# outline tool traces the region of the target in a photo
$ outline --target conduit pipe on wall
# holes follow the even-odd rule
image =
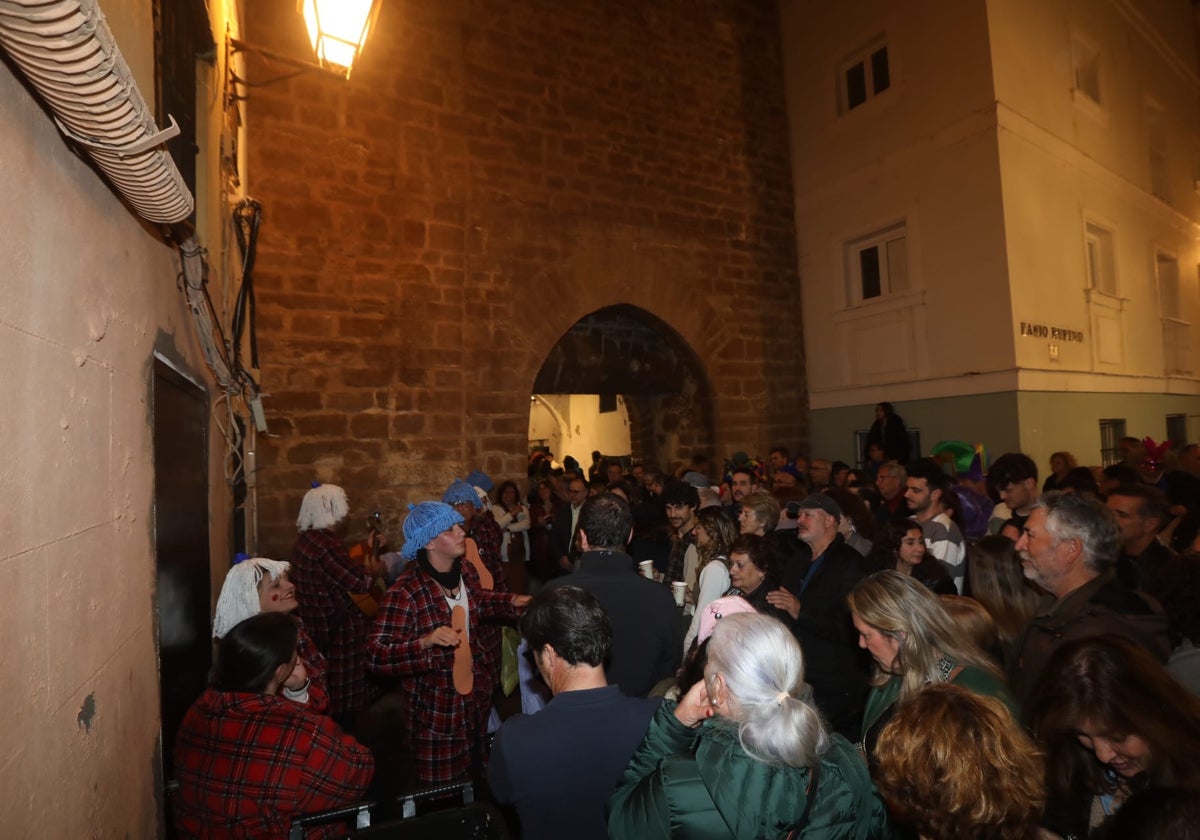
[[[173,118],[170,127],[160,131],[98,7],[95,0],[0,0],[0,44],[51,109],[62,133],[83,147],[117,190],[142,218],[155,223],[174,223],[188,218],[195,202],[169,153],[161,145],[179,132]]]

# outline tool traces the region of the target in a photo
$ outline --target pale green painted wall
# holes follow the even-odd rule
[[[1018,398],[1021,422],[1020,441],[1022,450],[1035,459],[1041,470],[1047,469],[1049,454],[1060,449],[1073,453],[1081,465],[1101,464],[1099,419],[1125,419],[1127,433],[1140,438],[1149,436],[1160,442],[1166,435],[1166,415],[1171,414],[1194,415],[1189,422],[1189,442],[1197,442],[1196,425],[1200,417],[1200,397],[1178,395],[1143,394],[1022,392]]]
[[[1073,453],[1081,465],[1100,464],[1099,419],[1125,418],[1128,435],[1164,439],[1167,414],[1189,415],[1189,442],[1200,442],[1200,397],[1179,395],[1100,393],[1004,392],[991,394],[893,403],[896,410],[908,426],[920,429],[922,454],[928,454],[933,445],[944,438],[984,443],[991,460],[1007,451],[1020,450],[1033,457],[1043,475],[1051,453],[1062,449]],[[855,462],[854,431],[869,428],[874,416],[874,403],[870,404],[812,411],[811,455]]]
[[[1014,392],[998,393],[912,401],[893,401],[894,408],[908,426],[920,429],[922,454],[927,454],[936,442],[948,439],[964,440],[969,443],[984,443],[990,457],[1019,446],[1016,396]],[[812,434],[811,455],[845,460],[853,464],[857,459],[854,450],[854,431],[869,429],[874,419],[874,403],[863,405],[811,411]]]

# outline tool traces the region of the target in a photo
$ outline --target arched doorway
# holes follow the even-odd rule
[[[559,460],[570,453],[586,468],[593,448],[607,455],[625,455],[586,441],[603,441],[608,446],[621,446],[625,441],[615,429],[622,422],[628,433],[628,454],[636,461],[650,463],[669,472],[698,453],[709,455],[713,439],[711,392],[706,375],[693,350],[677,332],[660,319],[637,306],[622,304],[602,308],[578,320],[551,349],[536,376],[531,403],[531,447],[547,439],[542,431],[557,424],[561,451],[552,449]]]

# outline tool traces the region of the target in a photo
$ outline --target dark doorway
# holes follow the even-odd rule
[[[211,600],[208,506],[207,399],[205,391],[155,358],[153,387],[154,515],[156,553],[156,611],[159,649],[163,768],[166,778],[173,778],[175,735],[186,711],[205,688],[212,655],[210,606]]]
[[[707,454],[713,440],[711,391],[704,371],[693,349],[673,328],[647,311],[632,305],[615,305],[594,312],[576,322],[551,350],[536,377],[533,394],[597,394],[601,400],[621,395],[628,410],[632,460],[648,462],[666,470],[689,462],[694,455]]]

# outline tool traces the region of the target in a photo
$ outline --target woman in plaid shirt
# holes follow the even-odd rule
[[[290,564],[285,561],[240,555],[227,574],[218,599],[213,621],[213,635],[218,641],[235,626],[247,618],[266,612],[290,613],[296,610],[295,586],[289,580]],[[326,660],[300,625],[297,650],[303,668],[297,668],[282,688],[282,696],[306,705],[313,712],[328,713],[329,702],[325,676]]]
[[[382,564],[366,565],[352,561],[342,540],[348,519],[349,509],[344,489],[332,484],[319,484],[306,493],[297,522],[299,535],[291,557],[290,579],[295,587],[298,606],[296,611],[303,621],[305,630],[327,661],[327,679],[331,714],[344,725],[350,726],[357,714],[374,700],[374,692],[366,677],[365,660],[370,621],[349,596],[370,593],[374,575],[382,571]]]
[[[280,696],[281,688],[302,664],[297,653],[298,626],[287,614],[271,612],[248,618],[227,632],[220,642],[210,688],[192,705],[181,726],[176,747],[176,772],[180,788],[174,817],[181,836],[192,838],[286,838],[293,817],[353,803],[361,799],[375,767],[370,752],[340,730],[327,716],[310,713],[301,705]],[[309,839],[339,836],[346,826],[332,825],[308,832]]]
[[[530,597],[483,589],[472,564],[462,562],[466,539],[461,516],[449,505],[439,502],[427,502],[412,506],[403,526],[405,541],[401,554],[410,562],[388,592],[374,626],[368,646],[368,668],[387,676],[407,676],[400,684],[407,699],[407,728],[421,783],[441,783],[461,780],[484,769],[484,720],[492,700],[487,656],[479,644],[481,619],[515,618]]]

